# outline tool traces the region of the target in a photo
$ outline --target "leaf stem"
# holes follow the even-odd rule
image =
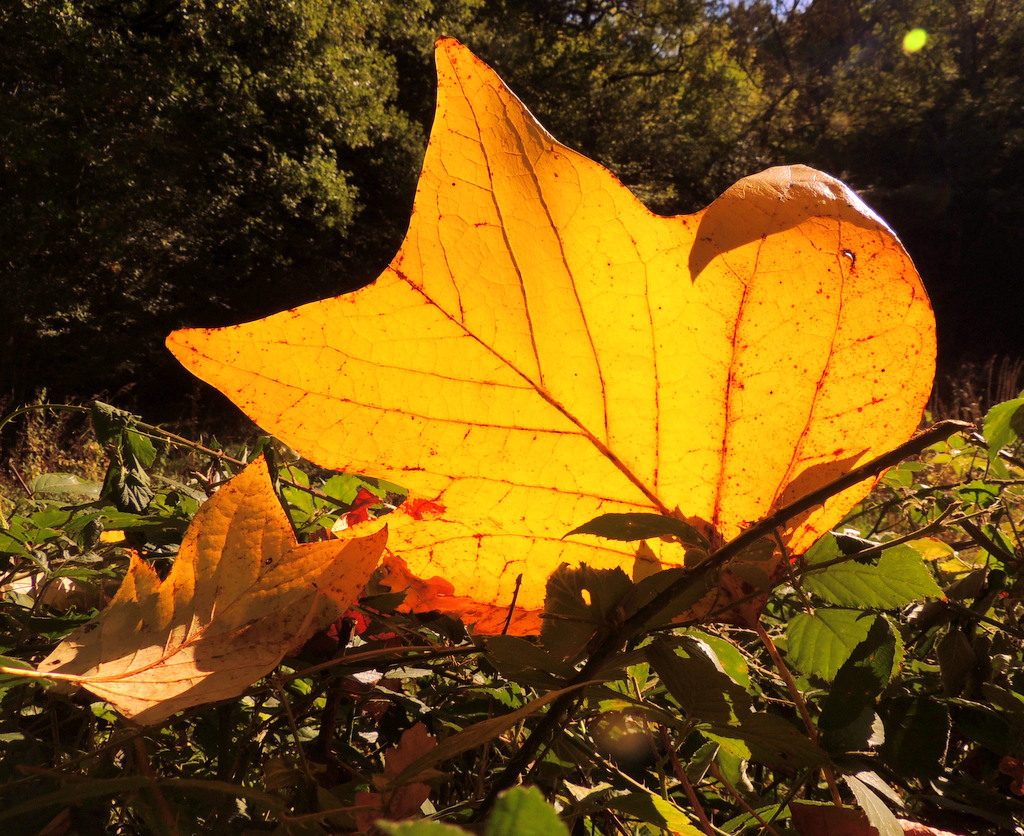
[[[685,792],[692,808],[697,817],[706,836],[716,836],[715,829],[707,815],[686,772],[678,758],[675,746],[664,726],[659,726],[659,733],[662,744],[668,754],[673,773]]]
[[[758,619],[754,626],[758,637],[768,652],[777,670],[781,676],[795,704],[803,722],[809,739],[816,745],[819,741],[818,730],[814,724],[804,699],[791,673],[770,636]],[[842,807],[843,805],[834,774],[831,768],[824,765],[821,770],[827,784],[835,806]]]
[[[161,789],[158,778],[152,767],[146,741],[142,735],[132,741],[135,753],[137,766],[141,775],[147,779],[148,784],[147,788],[159,816],[164,832],[170,836],[178,836],[180,831],[175,821],[175,817],[165,796]]]
[[[713,776],[736,802],[742,808],[762,826],[761,833],[773,836],[781,836],[778,832],[758,811],[753,808],[725,776],[716,762],[712,760],[710,766],[710,770]]]

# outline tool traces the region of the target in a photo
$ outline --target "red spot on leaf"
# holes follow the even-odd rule
[[[409,499],[405,504],[404,510],[414,519],[419,520],[437,518],[443,515],[446,510],[445,506],[439,503],[428,500],[420,499]]]

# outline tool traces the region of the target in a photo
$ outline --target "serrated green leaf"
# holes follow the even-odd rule
[[[856,646],[866,638],[876,616],[859,610],[847,609],[828,609],[820,608],[812,614],[799,613],[790,620],[787,627],[787,656],[796,668],[805,673],[829,681],[833,680]]]
[[[144,511],[148,506],[154,495],[148,475],[140,468],[122,466],[116,459],[112,459],[105,476],[102,491],[102,496],[112,502],[119,510],[138,513]]]
[[[136,415],[99,401],[94,401],[90,406],[90,413],[93,429],[101,446],[119,444],[122,431],[127,427],[134,425],[138,419]]]
[[[692,628],[687,631],[686,635],[706,645],[717,659],[725,673],[736,683],[749,692],[752,687],[749,671],[746,659],[740,650],[733,643],[722,637],[713,635],[702,630]]]
[[[855,798],[859,807],[863,810],[869,822],[878,832],[878,836],[903,836],[904,830],[895,816],[873,789],[854,776],[844,774],[843,778],[849,787]]]
[[[687,813],[671,802],[651,793],[634,792],[610,798],[605,806],[627,814],[656,827],[684,836],[702,836],[702,831],[695,827]]]
[[[664,590],[685,578],[688,582],[666,607],[651,616],[645,623],[647,630],[667,624],[675,617],[687,611],[708,594],[714,588],[715,578],[713,574],[678,567],[656,572],[643,578],[632,586],[621,600],[624,616],[629,617],[649,603]]]
[[[719,670],[711,659],[700,650],[695,642],[688,647],[674,649],[667,641],[657,640],[645,649],[649,661],[668,691],[676,700],[688,718],[699,723],[712,723],[718,725],[734,725],[751,714],[750,696],[726,674]]]
[[[151,440],[134,429],[126,428],[123,435],[125,449],[137,463],[143,467],[150,467],[156,459],[156,450]]]
[[[633,587],[633,583],[621,569],[596,570],[584,564],[576,568],[563,564],[549,577],[546,587],[544,619],[541,631],[541,644],[548,651],[563,659],[574,658],[583,650],[596,631],[605,625],[612,612]]]
[[[994,406],[985,414],[983,421],[983,434],[987,442],[990,453],[994,455],[1005,446],[1019,440],[1024,433],[1024,398],[1017,398]]]
[[[898,668],[900,660],[895,633],[886,619],[877,617],[872,623],[867,636],[855,647],[846,663],[839,670],[824,702],[819,722],[824,744],[831,752],[866,748],[874,735],[875,716],[874,701],[888,684]]]
[[[897,672],[900,658],[897,647],[897,638],[889,622],[883,618],[876,618],[871,624],[867,635],[855,648],[836,676],[826,702],[826,708],[832,698],[841,698],[845,695],[856,694],[872,699],[880,694]]]
[[[926,598],[942,598],[942,592],[920,554],[907,543],[884,550],[874,565],[861,563],[853,559],[831,565],[815,572],[809,551],[806,570],[802,576],[802,585],[805,590],[832,604],[844,607],[857,607],[867,609],[895,609]]]
[[[553,808],[547,803],[539,790],[535,787],[515,787],[499,796],[485,829],[485,836],[569,836],[569,831]]]
[[[884,707],[885,717],[886,740],[881,748],[883,758],[894,774],[926,780],[934,778],[941,774],[950,731],[950,718],[948,708],[933,697],[918,697],[904,696],[887,702]]]
[[[503,635],[495,635],[486,639],[486,657],[504,677],[531,687],[554,688],[561,687],[575,673],[575,669],[547,651],[522,638]]]
[[[711,726],[706,730],[702,729],[702,734],[719,743],[729,752],[770,765],[790,767],[818,767],[829,763],[828,755],[792,724],[778,716],[766,713],[756,713],[747,717],[737,726]],[[733,741],[740,741],[744,746],[737,748]],[[745,747],[748,755],[740,754]]]

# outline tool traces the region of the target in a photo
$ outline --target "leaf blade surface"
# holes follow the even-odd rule
[[[651,558],[630,543],[562,540],[563,534],[604,514],[676,514],[719,545],[744,527],[899,442],[915,429],[930,387],[934,361],[934,323],[926,295],[908,257],[891,231],[841,182],[802,166],[775,168],[740,181],[702,213],[677,217],[654,216],[605,169],[554,141],[488,67],[451,39],[438,42],[438,106],[408,233],[399,253],[374,285],[234,328],[175,332],[168,346],[189,369],[227,394],[259,424],[323,466],[387,478],[405,486],[431,510],[394,529],[391,544],[415,578],[442,578],[451,588],[431,605],[464,615],[483,632],[499,632],[514,596],[518,608],[512,632],[536,632],[546,578],[562,563],[649,573]],[[806,514],[782,532],[790,551],[802,552],[871,487],[866,482]],[[652,540],[661,567],[683,563],[682,548]]]

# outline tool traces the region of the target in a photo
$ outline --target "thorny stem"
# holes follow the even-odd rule
[[[702,829],[707,836],[715,836],[715,830],[704,809],[685,770],[679,761],[674,743],[670,738],[667,731],[663,726],[659,726],[659,732],[662,744],[668,754],[674,775],[684,790],[694,812],[700,821]]]
[[[819,739],[818,732],[809,713],[806,703],[792,675],[773,641],[759,620],[755,625],[756,633],[770,655],[775,666],[787,687],[804,724],[808,737],[813,743],[817,744]],[[822,766],[822,773],[829,788],[834,803],[838,808],[843,806],[833,771],[828,766]]]
[[[863,561],[874,557],[893,547],[919,539],[939,529],[955,511],[955,506],[950,506],[940,513],[936,519],[906,535],[850,554],[844,554],[832,559],[808,565],[806,564],[793,574],[793,578],[798,581],[810,574],[817,573],[837,564],[847,562],[852,558]],[[956,520],[957,524],[962,524],[960,520]]]
[[[295,746],[296,754],[307,783],[307,787],[313,787],[316,783],[311,771],[303,749],[296,719],[287,694],[282,683],[274,676],[271,680],[271,685],[276,692],[280,703],[284,709]]]
[[[958,525],[979,545],[1002,562],[1011,566],[1019,566],[1021,559],[1011,554],[993,541],[983,530],[968,519],[958,521]]]
[[[747,802],[739,792],[725,776],[716,762],[712,760],[710,767],[711,772],[715,779],[738,804],[762,826],[761,832],[776,836],[780,836],[777,830]]]
[[[772,513],[709,556],[691,572],[684,575],[627,618],[618,631],[609,631],[573,679],[568,683],[569,687],[591,680],[622,645],[645,630],[648,621],[710,573],[716,572],[746,548],[790,519],[824,502],[831,497],[892,467],[907,457],[921,453],[930,446],[972,426],[967,422],[947,420],[930,427],[894,449],[851,471],[796,501]],[[514,785],[525,772],[543,743],[562,723],[564,718],[574,707],[580,697],[574,690],[553,701],[544,717],[492,784],[491,790],[481,803],[475,818],[479,819],[489,811],[500,793]]]

